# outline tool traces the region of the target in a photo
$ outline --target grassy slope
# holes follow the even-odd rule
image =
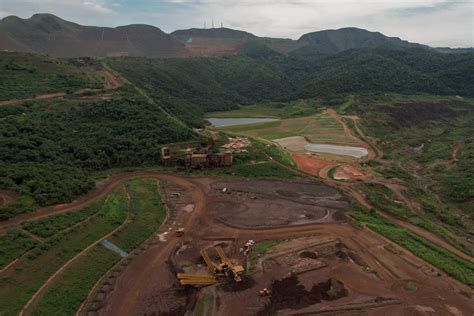
[[[349,213],[355,220],[362,224],[366,225],[370,228],[407,249],[417,256],[425,260],[454,278],[474,288],[474,264],[455,255],[444,249],[437,246],[429,241],[394,224],[387,221],[373,211],[369,211],[358,205],[353,205]]]
[[[345,136],[342,126],[326,113],[321,113],[313,116],[285,119],[279,121],[253,124],[223,127],[218,129],[247,136],[263,138],[268,140],[272,140],[282,138],[294,136],[303,136],[309,141],[313,143],[323,143],[345,145],[357,145],[357,143]]]
[[[22,257],[16,265],[14,270],[7,273],[0,279],[0,312],[5,315],[16,315],[31,297],[51,275],[61,267],[66,262],[74,256],[80,251],[121,224],[126,215],[126,198],[123,187],[111,195],[103,212],[90,220],[66,232],[58,234],[47,239],[42,243]]]
[[[33,310],[33,315],[61,315],[74,314],[85,299],[94,285],[120,258],[117,254],[105,248],[101,245],[97,245],[71,266],[55,284],[50,288],[46,294]],[[165,212],[160,195],[158,194],[156,180],[152,179],[138,179],[127,182],[127,187],[131,195],[132,207],[132,214],[131,221],[112,236],[108,240],[127,252],[131,251],[137,247],[153,233],[161,224],[165,217]]]
[[[209,118],[246,118],[250,117],[261,118],[288,118],[313,115],[322,109],[323,105],[317,100],[310,99],[308,100],[299,100],[287,102],[273,102],[259,103],[252,105],[242,106],[236,110],[213,112],[208,112],[205,116]]]
[[[473,204],[468,202],[474,197],[474,171],[472,160],[474,149],[472,136],[474,132],[474,100],[428,96],[409,96],[390,95],[383,97],[371,98],[367,97],[352,107],[362,118],[362,124],[368,134],[377,138],[386,158],[372,164],[376,172],[388,178],[398,178],[404,180],[408,186],[407,196],[420,204],[422,214],[427,220],[442,224],[456,233],[472,231],[472,220]],[[454,145],[458,146],[457,162],[451,157]],[[422,225],[429,225],[427,221],[422,221]],[[422,149],[415,149],[423,144]]]

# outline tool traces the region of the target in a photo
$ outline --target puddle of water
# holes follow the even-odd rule
[[[308,151],[314,152],[325,153],[329,153],[338,155],[351,156],[356,158],[360,158],[368,155],[368,150],[362,147],[342,146],[338,145],[318,144],[313,144],[307,143],[309,144],[304,145],[304,149]]]
[[[213,126],[218,127],[230,126],[239,125],[246,125],[251,124],[268,122],[279,121],[279,119],[269,118],[209,118],[207,119]]]

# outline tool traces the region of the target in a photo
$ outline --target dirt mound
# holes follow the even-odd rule
[[[234,280],[230,279],[227,280],[219,285],[219,289],[225,292],[236,292],[243,291],[250,288],[254,286],[256,282],[251,278],[247,276],[244,276],[240,282],[235,282]]]
[[[304,258],[317,259],[317,254],[314,252],[308,251],[304,251],[299,254],[299,256],[302,258]]]
[[[323,300],[333,300],[347,296],[348,292],[345,288],[343,283],[337,280],[332,278],[324,282],[319,283],[313,286],[310,291],[307,291],[303,285],[301,284],[296,276],[291,276],[280,280],[274,281],[271,288],[271,292],[270,303],[268,304],[257,314],[262,316],[275,314],[278,310],[287,309],[300,309],[319,303]]]
[[[348,292],[343,283],[331,277],[328,281],[324,282],[318,284],[319,289],[321,290],[321,294],[324,300],[333,300],[338,299],[344,297],[348,295]],[[312,292],[315,288],[313,286]]]

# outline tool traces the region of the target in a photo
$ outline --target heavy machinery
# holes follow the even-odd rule
[[[237,282],[242,281],[240,276],[244,271],[243,266],[236,263],[229,259],[225,254],[222,248],[218,245],[213,248],[215,248],[220,258],[220,263],[216,263],[210,259],[209,255],[206,250],[207,249],[202,249],[200,253],[212,273],[217,276],[230,276]]]
[[[181,285],[210,285],[215,284],[218,282],[216,278],[214,276],[206,274],[182,274],[180,272],[177,276]]]
[[[271,293],[269,289],[268,288],[264,288],[259,291],[260,296],[265,297],[265,296],[269,296]]]
[[[184,236],[184,228],[178,228],[175,233],[177,237],[181,237]]]
[[[214,284],[218,282],[218,277],[230,276],[237,282],[241,282],[241,275],[244,271],[243,267],[227,257],[221,247],[218,245],[214,247],[219,255],[220,261],[219,263],[214,262],[209,256],[206,249],[202,249],[200,252],[202,256],[210,270],[213,275],[205,274],[177,274],[180,284],[185,285],[209,285]]]

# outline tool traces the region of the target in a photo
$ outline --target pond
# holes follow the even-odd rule
[[[218,127],[230,126],[239,125],[243,125],[268,122],[279,121],[279,119],[269,118],[209,118],[207,119],[213,126]]]
[[[304,147],[305,150],[314,152],[323,153],[329,153],[339,155],[351,156],[357,158],[361,158],[368,155],[368,152],[366,148],[360,147],[345,146],[337,145],[319,144],[315,144],[307,143]]]

